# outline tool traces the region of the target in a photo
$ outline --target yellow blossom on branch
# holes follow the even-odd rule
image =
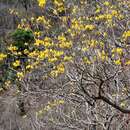
[[[86,57],[84,57],[83,60],[83,62],[87,64],[91,64],[92,62]]]
[[[128,37],[130,37],[130,30],[126,31],[122,34],[124,35],[122,36],[124,40],[127,40]]]
[[[64,64],[60,63],[57,67],[58,74],[59,73],[64,73],[65,69],[65,68]]]
[[[129,60],[125,62],[125,65],[130,65],[130,60]]]
[[[33,69],[33,66],[32,65],[28,65],[27,64],[26,69]]]
[[[7,48],[7,49],[12,52],[17,51],[19,49],[15,46],[12,46],[12,45]]]
[[[24,76],[24,73],[22,72],[17,72],[17,76],[20,81]]]
[[[59,60],[57,59],[59,58],[53,57],[55,58],[50,58],[49,57],[48,62],[53,63]]]
[[[58,71],[56,70],[52,70],[50,73],[51,77],[55,77],[54,78],[58,76]]]
[[[96,27],[93,25],[85,25],[84,29],[86,30],[90,30],[90,31],[94,29]]]
[[[73,57],[71,56],[64,56],[64,60],[65,62],[70,61],[71,61]]]
[[[111,4],[107,1],[106,0],[103,4],[106,6],[109,6]]]
[[[113,62],[117,65],[121,65],[121,60],[119,59],[117,60],[116,60]]]
[[[46,0],[38,0],[39,5],[40,7],[44,7],[46,3]]]
[[[38,111],[36,113],[37,116],[42,116],[40,115],[45,114],[45,112],[47,112],[54,108],[54,107],[58,107],[56,106],[61,105],[65,103],[66,102],[62,99],[56,99],[58,100],[54,100],[53,102],[48,102],[46,106],[42,109],[41,109]]]
[[[15,62],[14,61],[12,65],[15,67],[16,67],[20,66],[20,62],[21,61],[17,60]]]
[[[0,61],[1,61],[5,58],[8,56],[2,53],[0,53]]]

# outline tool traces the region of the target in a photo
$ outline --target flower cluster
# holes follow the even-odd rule
[[[48,102],[46,106],[42,109],[37,112],[36,113],[37,116],[40,116],[44,114],[55,107],[58,107],[56,106],[64,104],[65,101],[62,99],[58,99],[56,100],[52,101],[54,102]]]
[[[85,65],[91,65],[99,63],[110,63],[118,66],[122,65],[122,60],[126,66],[130,64],[130,59],[127,59],[126,42],[129,40],[130,34],[129,28],[123,29],[125,24],[121,22],[123,18],[128,17],[124,10],[120,10],[120,8],[123,8],[125,3],[120,0],[116,1],[117,4],[113,5],[110,1],[104,1],[96,3],[94,9],[90,11],[86,11],[88,3],[84,0],[79,2],[75,1],[72,5],[68,4],[68,1],[62,0],[54,0],[50,1],[44,0],[37,0],[40,7],[39,9],[43,10],[44,14],[29,16],[29,18],[24,18],[22,17],[21,21],[18,25],[18,29],[14,33],[13,37],[13,41],[7,48],[7,55],[0,53],[0,61],[3,61],[7,56],[8,66],[14,71],[17,78],[21,80],[29,72],[40,66],[44,65],[44,68],[48,70],[48,75],[55,78],[59,76],[66,73],[66,64],[72,63],[76,60],[81,61]],[[51,4],[48,8],[44,8],[47,4]],[[119,47],[117,47],[116,43],[120,43]],[[123,24],[122,28],[119,23]],[[122,31],[118,31],[119,28]],[[80,6],[77,5],[80,3]],[[129,1],[128,4],[129,7]],[[13,11],[10,12],[13,13]]]
[[[38,0],[39,5],[40,7],[44,7],[46,3],[46,0]]]

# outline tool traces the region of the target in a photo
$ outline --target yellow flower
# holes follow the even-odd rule
[[[24,77],[24,73],[22,72],[17,72],[17,76],[20,80]]]
[[[43,40],[36,39],[34,45],[39,46],[43,44]]]
[[[89,64],[91,64],[91,61],[86,57],[83,58],[84,63]]]
[[[43,41],[43,45],[46,47],[49,47],[53,45],[53,43],[51,39],[52,38],[46,37],[45,38]]]
[[[41,32],[34,32],[34,35],[38,37],[41,35]]]
[[[105,15],[101,14],[101,15],[95,17],[95,20],[101,20],[105,19]]]
[[[63,1],[61,0],[54,0],[54,4],[58,6],[62,6],[63,5]]]
[[[23,28],[21,24],[18,24],[17,28],[22,29]]]
[[[22,55],[22,53],[21,52],[17,52],[18,55]]]
[[[29,53],[29,57],[33,57],[32,58],[37,56],[39,53],[36,51],[32,51],[34,52]]]
[[[89,43],[87,43],[91,46],[89,47],[93,47],[92,48],[97,46],[98,42],[97,41],[92,39],[92,41],[91,39]]]
[[[100,53],[99,49],[98,51],[97,54],[98,52],[98,57],[103,61],[108,60],[108,57],[104,50],[103,49]]]
[[[20,66],[20,61],[19,60],[15,60],[17,61],[13,62],[13,66],[16,67]]]
[[[88,51],[88,48],[87,47],[83,47],[82,50],[84,52]]]
[[[9,89],[10,85],[11,85],[11,81],[10,80],[6,80],[4,84],[4,88]]]
[[[5,83],[5,85],[8,85],[6,86],[10,85],[11,81],[9,80],[8,79]]]
[[[32,65],[28,65],[27,64],[26,69],[33,69],[33,66]]]
[[[130,60],[129,60],[125,62],[125,65],[130,65]]]
[[[60,100],[55,100],[52,102],[48,102],[46,106],[42,109],[36,112],[36,115],[39,116],[43,114],[45,114],[45,112],[47,112],[57,106],[61,104],[64,104],[65,101],[62,99],[58,99]]]
[[[62,35],[60,35],[59,37],[58,35],[58,40],[64,42],[62,41],[66,41],[66,37]]]
[[[51,38],[47,37],[45,37],[44,40],[44,42],[52,42]]]
[[[49,57],[48,62],[53,63],[57,61],[58,60],[55,56],[54,58],[50,58]]]
[[[63,15],[62,20],[65,24],[67,21],[67,17],[65,16],[64,17]]]
[[[59,43],[59,47],[62,48],[71,48],[72,46],[72,42],[70,41],[66,42],[68,41]]]
[[[90,31],[94,29],[96,27],[93,25],[85,25],[84,29],[89,30],[90,30]]]
[[[61,6],[59,7],[58,7],[57,11],[58,9],[58,13],[59,12],[65,11],[65,7]]]
[[[109,6],[111,4],[107,1],[105,1],[104,4],[105,6]]]
[[[64,99],[63,101],[62,99],[58,101],[60,105],[61,104],[64,104]]]
[[[60,63],[57,67],[58,74],[59,73],[64,73],[65,69],[65,68],[64,64]]]
[[[114,53],[116,52],[116,48],[113,48],[111,52]]]
[[[106,19],[107,19],[111,20],[112,18],[112,14],[106,14]]]
[[[39,5],[40,7],[44,7],[46,3],[46,0],[38,0]]]
[[[83,23],[82,25],[81,22],[78,20],[74,18],[74,20],[73,18],[71,22],[72,26],[71,25],[72,29],[78,30],[82,30],[80,29],[85,27],[83,27]]]
[[[51,76],[53,77],[57,77],[58,75],[58,71],[56,70],[52,70],[50,73]]]
[[[113,16],[117,16],[118,14],[119,13],[115,10],[111,10],[113,11],[111,12]]]
[[[121,102],[120,105],[122,107],[126,107],[126,102]]]
[[[44,109],[45,111],[49,111],[51,109],[50,105],[47,105]]]
[[[123,52],[122,48],[117,48],[116,51],[120,56]]]
[[[123,51],[123,49],[121,48],[113,48],[112,51],[113,54],[116,53],[120,55],[122,55]]]
[[[99,8],[97,8],[95,12],[96,13],[98,13],[102,10]]]
[[[0,53],[0,61],[1,61],[5,58],[8,56],[2,53]]]
[[[64,61],[71,61],[72,60],[72,56],[65,56],[64,59]]]
[[[65,67],[63,63],[60,63],[60,64],[56,66],[56,69],[51,71],[50,74],[52,77],[56,77],[60,74],[64,73],[65,71]]]
[[[130,37],[130,30],[128,31],[126,31],[124,32],[122,38],[123,36],[124,40],[127,40],[128,37]]]
[[[43,59],[49,57],[50,53],[51,52],[47,49],[44,51],[40,51],[38,57],[38,58]]]
[[[35,18],[33,17],[31,17],[31,22],[34,22]]]
[[[54,51],[54,56],[59,57],[63,55],[65,53],[62,51]]]
[[[76,14],[79,8],[77,7],[79,6],[74,6],[72,12],[74,14]]]
[[[33,63],[32,64],[33,68],[37,68],[40,62],[41,61],[37,61]]]
[[[24,54],[28,54],[29,52],[26,48],[24,51]]]
[[[116,60],[113,62],[117,65],[120,65],[121,64],[121,60],[119,59],[117,60]]]
[[[12,52],[17,51],[19,49],[15,46],[12,46],[12,45],[8,47],[8,51],[9,50]]]
[[[42,23],[47,23],[47,22],[44,16],[39,16],[37,19],[38,24],[39,22]]]

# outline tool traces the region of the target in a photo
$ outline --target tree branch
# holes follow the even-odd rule
[[[110,105],[114,108],[120,111],[125,114],[130,114],[130,109],[125,109],[114,103],[107,98],[103,96],[99,95],[101,96],[95,98],[95,99],[104,101],[105,102]]]

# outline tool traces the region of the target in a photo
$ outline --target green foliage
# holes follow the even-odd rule
[[[28,47],[27,46],[25,43],[27,43],[31,44],[34,40],[34,36],[31,30],[17,29],[16,29],[14,33],[12,35],[13,41],[14,39],[14,44],[12,45],[16,45],[14,46],[18,47],[18,50],[23,50]]]

